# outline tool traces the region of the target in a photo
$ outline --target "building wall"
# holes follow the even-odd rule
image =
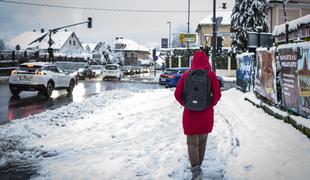
[[[69,37],[60,50],[60,52],[67,53],[81,53],[83,50],[83,48],[80,42],[77,37],[73,32],[72,35]]]
[[[284,13],[283,10],[283,6],[281,5],[282,6],[271,7],[268,13],[269,29],[270,33],[271,32],[273,31],[275,26],[278,25],[285,23]],[[308,14],[310,14],[310,3],[309,1],[309,6],[303,7],[290,7],[290,5],[289,4],[285,4],[287,5],[286,9],[287,21],[290,21],[299,18]]]
[[[200,45],[205,45],[206,43],[205,35],[206,35],[210,36],[208,40],[207,46],[211,46],[211,37],[213,32],[213,28],[212,25],[199,25],[200,27],[200,29],[198,30]],[[230,47],[231,42],[231,38],[230,35],[226,34],[222,34],[225,39],[224,38],[223,45],[225,47]],[[218,35],[221,35],[221,32],[228,33],[230,33],[230,25],[221,25],[218,31]]]

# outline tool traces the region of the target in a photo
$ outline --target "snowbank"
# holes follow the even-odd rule
[[[54,110],[48,110],[42,113],[9,123],[0,127],[0,165],[4,166],[12,161],[21,161],[34,162],[38,171],[38,175],[32,178],[37,179],[176,179],[190,179],[189,163],[187,155],[186,142],[181,123],[182,113],[182,108],[175,100],[173,95],[174,89],[164,89],[140,90],[133,92],[125,90],[109,91],[89,98],[82,102],[75,102]],[[305,179],[309,177],[310,143],[306,137],[284,122],[278,121],[244,100],[244,94],[234,88],[230,90],[223,92],[223,96],[215,110],[215,122],[213,131],[209,136],[205,159],[202,166],[204,179]]]

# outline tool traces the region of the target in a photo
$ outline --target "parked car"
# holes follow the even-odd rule
[[[92,76],[94,77],[98,77],[103,75],[104,66],[100,65],[91,65],[92,72]]]
[[[103,74],[103,80],[114,78],[115,80],[115,78],[119,80],[120,81],[124,74],[122,70],[121,71],[121,67],[117,64],[108,64],[104,67]]]
[[[179,80],[183,74],[185,72],[189,70],[189,68],[187,67],[183,67],[179,68],[166,68],[164,72],[160,75],[159,82],[160,85],[164,85],[166,87],[176,87],[177,84]],[[219,81],[220,87],[224,87],[224,81],[222,77],[218,75],[217,74],[217,78]]]
[[[78,79],[77,74],[77,68],[75,64],[73,63],[75,62],[61,61],[56,61],[55,64],[61,67],[66,71],[70,73],[74,76],[76,82],[76,84]]]
[[[45,95],[45,96],[50,97],[54,89],[66,89],[69,94],[72,92],[76,84],[75,80],[73,75],[66,71],[61,67],[57,65],[43,62],[34,62],[30,63],[24,63],[18,66],[16,70],[12,71],[9,81],[9,88],[13,96],[18,96],[21,91],[38,91]]]

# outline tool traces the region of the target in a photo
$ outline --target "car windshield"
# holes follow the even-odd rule
[[[54,63],[64,68],[65,69],[74,69],[75,67],[73,63]]]
[[[91,66],[92,69],[99,70],[103,68],[100,66]]]
[[[178,70],[168,69],[166,69],[164,73],[167,74],[173,74],[178,72]]]
[[[117,70],[117,66],[112,65],[108,65],[104,67],[106,68],[104,69],[111,70]]]

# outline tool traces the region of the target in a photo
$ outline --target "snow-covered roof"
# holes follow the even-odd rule
[[[223,25],[229,25],[231,24],[231,20],[232,10],[224,10],[226,11],[220,10],[222,11],[218,10],[220,11],[216,11],[216,17],[221,17],[219,16],[223,17],[223,19],[221,23]],[[199,25],[209,25],[213,24],[212,20],[213,16],[213,13],[209,13],[211,14],[208,14],[208,16],[206,16],[203,20],[199,22]]]
[[[82,43],[83,48],[85,51],[88,46],[90,49],[90,51],[93,51],[97,45],[97,43]]]
[[[21,49],[34,48],[38,47],[40,49],[46,49],[49,47],[48,42],[48,40],[49,38],[47,34],[41,42],[36,42],[30,45],[29,44],[35,40],[41,37],[47,33],[33,32],[25,32],[11,40],[10,43],[14,48],[17,44],[20,45]],[[51,47],[54,49],[61,49],[62,47],[68,39],[73,33],[74,32],[55,32],[57,33],[52,33],[51,39],[52,39],[54,43]]]
[[[147,51],[149,52],[150,50],[142,45],[132,40],[128,39],[119,39],[114,42],[115,44],[116,45],[118,44],[123,46],[118,47],[118,46],[115,46],[117,50],[134,51]]]
[[[289,22],[288,21],[289,27],[289,31],[292,31],[298,29],[298,27],[299,27],[304,24],[310,24],[310,14],[309,14],[307,15],[306,15],[300,18],[293,20]],[[285,32],[285,23],[274,27],[273,35],[277,35],[284,34]]]

